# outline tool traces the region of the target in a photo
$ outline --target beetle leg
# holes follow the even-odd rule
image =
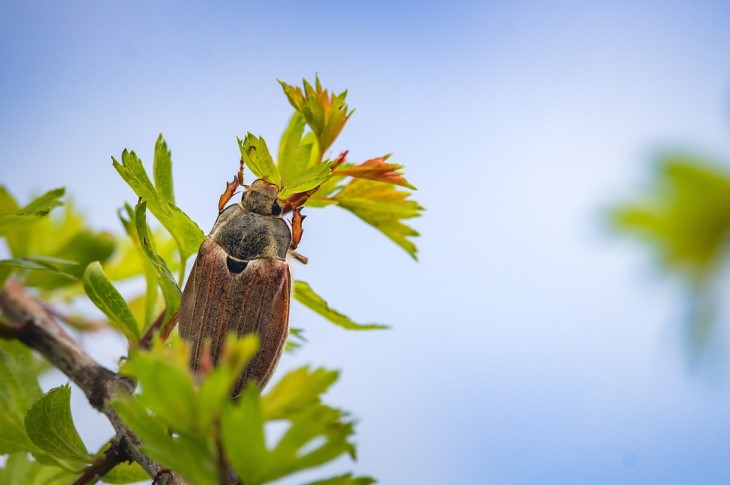
[[[239,180],[238,175],[235,175],[233,181],[228,183],[225,190],[219,199],[218,207],[219,213],[222,212],[226,205],[235,194],[237,193],[236,190],[240,184]]]
[[[292,223],[292,239],[289,248],[293,250],[297,248],[302,236],[303,232],[302,222],[306,216],[301,215],[301,207],[293,210],[291,225]]]

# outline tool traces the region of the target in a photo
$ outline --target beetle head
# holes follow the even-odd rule
[[[277,186],[263,179],[257,179],[251,184],[243,194],[241,204],[248,211],[263,215],[273,215],[277,216],[281,214],[282,208],[277,200],[279,191]]]

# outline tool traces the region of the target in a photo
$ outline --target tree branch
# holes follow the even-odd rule
[[[130,379],[113,372],[100,365],[86,353],[79,346],[51,317],[41,304],[28,295],[18,280],[9,279],[0,292],[0,310],[10,326],[2,329],[0,337],[17,339],[40,353],[56,367],[69,377],[85,394],[90,404],[107,417],[115,430],[120,447],[119,451],[124,460],[130,459],[139,463],[151,477],[157,476],[164,468],[144,454],[140,449],[141,441],[122,421],[109,403],[113,397],[134,394],[134,384]],[[164,473],[157,483],[168,485],[181,485],[185,483],[181,478],[171,473]]]

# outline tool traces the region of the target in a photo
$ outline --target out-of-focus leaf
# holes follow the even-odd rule
[[[60,275],[71,280],[80,280],[75,274],[71,274],[68,270],[74,270],[78,263],[74,261],[71,261],[58,258],[46,257],[29,257],[21,259],[16,259],[0,260],[0,267],[5,268],[10,268],[20,270],[49,271]]]
[[[689,157],[669,156],[660,161],[655,177],[653,189],[644,200],[621,205],[612,212],[613,223],[621,231],[641,236],[651,243],[667,268],[684,271],[694,280],[702,280],[714,271],[727,248],[727,235],[730,228],[730,174]]]
[[[309,284],[303,281],[295,281],[293,294],[294,298],[308,308],[314,311],[336,325],[349,330],[361,330],[384,329],[390,328],[388,326],[379,324],[359,324],[354,322],[347,316],[329,307],[326,301],[313,291]]]
[[[25,428],[28,435],[35,445],[51,456],[81,467],[85,463],[90,463],[94,460],[88,453],[76,429],[71,416],[70,405],[70,397],[71,391],[70,386],[64,385],[51,390],[38,400],[28,411],[25,418]]]
[[[146,471],[136,462],[128,463],[125,462],[117,465],[109,472],[103,476],[104,483],[119,485],[149,481],[150,478]]]
[[[125,150],[122,155],[122,163],[113,158],[114,167],[135,192],[139,196],[146,202],[149,209],[157,219],[170,233],[175,240],[181,253],[182,262],[197,252],[205,236],[198,226],[183,212],[173,204],[166,201],[157,191],[150,180],[140,160],[135,153]]]
[[[215,457],[215,450],[212,442],[209,447],[201,447],[200,442],[211,441],[210,437],[203,436],[197,441],[189,437],[183,438],[168,435],[168,429],[161,422],[147,413],[146,408],[131,398],[113,400],[112,405],[122,419],[135,433],[143,442],[142,451],[153,459],[175,471],[191,483],[206,485],[213,485],[219,483]]]
[[[291,417],[304,408],[321,402],[320,397],[338,378],[339,372],[320,368],[313,371],[306,367],[289,372],[263,397],[264,416],[266,420],[283,419]]]
[[[371,159],[354,166],[339,169],[335,172],[341,175],[345,175],[398,185],[406,187],[415,190],[415,187],[408,182],[402,172],[403,166],[397,164],[385,163],[390,155]]]
[[[30,460],[27,453],[22,452],[9,455],[4,467],[0,469],[0,483],[4,485],[67,485],[77,478],[77,474],[72,473],[55,466],[49,466],[34,460]]]
[[[313,151],[317,151],[316,144],[316,138],[314,134],[310,132],[305,135],[304,130],[306,123],[303,116],[299,112],[295,112],[292,117],[281,139],[278,153],[277,164],[278,169],[285,187],[290,185],[293,180],[308,167]]]
[[[125,300],[107,278],[103,271],[100,263],[94,262],[89,265],[83,275],[83,285],[87,294],[92,301],[107,317],[113,326],[124,333],[132,342],[137,343],[140,337],[140,331],[139,326]]]
[[[267,473],[270,466],[267,459],[267,452],[265,440],[263,415],[257,387],[253,384],[248,384],[239,397],[237,405],[229,404],[224,408],[221,423],[221,435],[224,448],[232,466],[243,483],[255,485],[264,483],[270,479]]]
[[[55,271],[60,274],[32,273],[27,276],[24,281],[26,285],[40,288],[46,290],[51,290],[70,283],[65,273],[74,276],[76,280],[80,280],[88,264],[94,261],[104,262],[108,260],[116,249],[116,238],[109,233],[97,232],[86,229],[77,232],[64,244],[49,255],[58,260],[75,261],[76,265],[56,265],[56,270],[60,269],[64,271]]]
[[[135,211],[135,218],[136,228],[140,243],[145,255],[153,265],[158,274],[158,282],[161,288],[166,307],[165,311],[166,313],[164,323],[167,323],[178,310],[180,306],[181,298],[181,292],[165,261],[156,253],[152,246],[152,240],[147,227],[146,220],[146,202],[141,202],[137,204]]]
[[[0,339],[0,404],[0,455],[22,451],[33,451],[37,449],[30,440],[26,433],[24,423],[24,417],[27,411],[42,394],[37,378],[33,371],[34,367],[33,356],[30,350],[20,342]]]
[[[417,202],[408,199],[412,193],[396,189],[393,185],[357,178],[352,180],[330,199],[382,232],[405,250],[415,259],[417,250],[415,244],[407,238],[418,236],[419,233],[402,222],[403,220],[420,216],[423,209]]]
[[[317,393],[324,392],[333,376],[325,371],[310,373],[306,370],[290,378],[286,377],[282,388],[297,389],[304,392],[305,396],[296,404],[296,397],[279,395],[262,401],[255,386],[250,383],[244,390],[237,403],[229,403],[224,410],[221,422],[222,442],[229,461],[243,483],[254,485],[269,482],[304,469],[318,466],[346,453],[354,457],[354,447],[348,440],[353,431],[352,423],[344,419],[345,415],[340,411],[321,404]],[[285,415],[292,425],[270,451],[266,446],[264,423],[268,415],[280,417]],[[271,411],[265,410],[268,403],[275,405]],[[313,387],[305,389],[306,384]]]
[[[355,477],[350,473],[338,476],[327,479],[308,483],[307,485],[369,485],[377,482],[373,478],[369,477]]]
[[[150,478],[146,471],[136,462],[129,463],[125,462],[117,465],[109,472],[103,476],[103,482],[105,483],[119,485],[136,483],[149,481]]]
[[[353,111],[348,111],[348,107],[345,101],[347,94],[347,90],[337,95],[333,94],[322,88],[319,78],[315,78],[315,87],[305,80],[302,81],[304,89],[279,81],[290,103],[304,118],[308,126],[317,137],[320,160],[322,155],[328,150],[339,134]]]
[[[317,187],[328,180],[332,176],[332,172],[330,166],[332,162],[326,161],[305,170],[293,179],[290,184],[286,186],[280,193],[280,197],[285,198],[293,194],[304,192]]]
[[[238,142],[241,155],[245,163],[257,178],[264,178],[269,182],[281,186],[281,177],[265,142],[262,137],[257,137],[249,132],[242,141],[239,137]]]
[[[50,210],[63,204],[59,199],[65,195],[65,188],[58,188],[48,192],[35,199],[23,208],[8,212],[0,213],[0,236],[4,236],[10,233],[23,228],[30,224],[33,224],[48,214]],[[9,209],[13,207],[15,201],[4,186],[0,195],[0,202]]]
[[[155,187],[162,199],[172,204],[175,204],[173,184],[172,169],[171,153],[161,133],[156,142],[153,165],[153,170]]]
[[[294,352],[303,346],[308,340],[304,337],[304,331],[302,328],[290,327],[289,336],[286,343],[285,350],[287,352]]]

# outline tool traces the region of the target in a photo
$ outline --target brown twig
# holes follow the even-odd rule
[[[105,452],[98,462],[86,468],[82,474],[74,481],[72,485],[84,485],[96,483],[102,477],[110,471],[117,465],[123,462],[132,460],[126,454],[126,449],[121,440],[114,439],[109,447]]]
[[[118,396],[131,395],[134,390],[134,384],[129,378],[119,375],[100,365],[94,360],[57,324],[40,303],[28,295],[18,281],[10,278],[0,291],[0,311],[3,315],[5,324],[1,326],[0,336],[4,338],[13,338],[38,351],[52,364],[69,377],[85,394],[90,404],[107,417],[115,430],[123,455],[139,463],[151,477],[156,476],[163,467],[140,451],[141,441],[122,421],[120,417],[109,404],[111,399]],[[159,483],[180,485],[186,483],[179,477],[171,473],[163,476]]]

